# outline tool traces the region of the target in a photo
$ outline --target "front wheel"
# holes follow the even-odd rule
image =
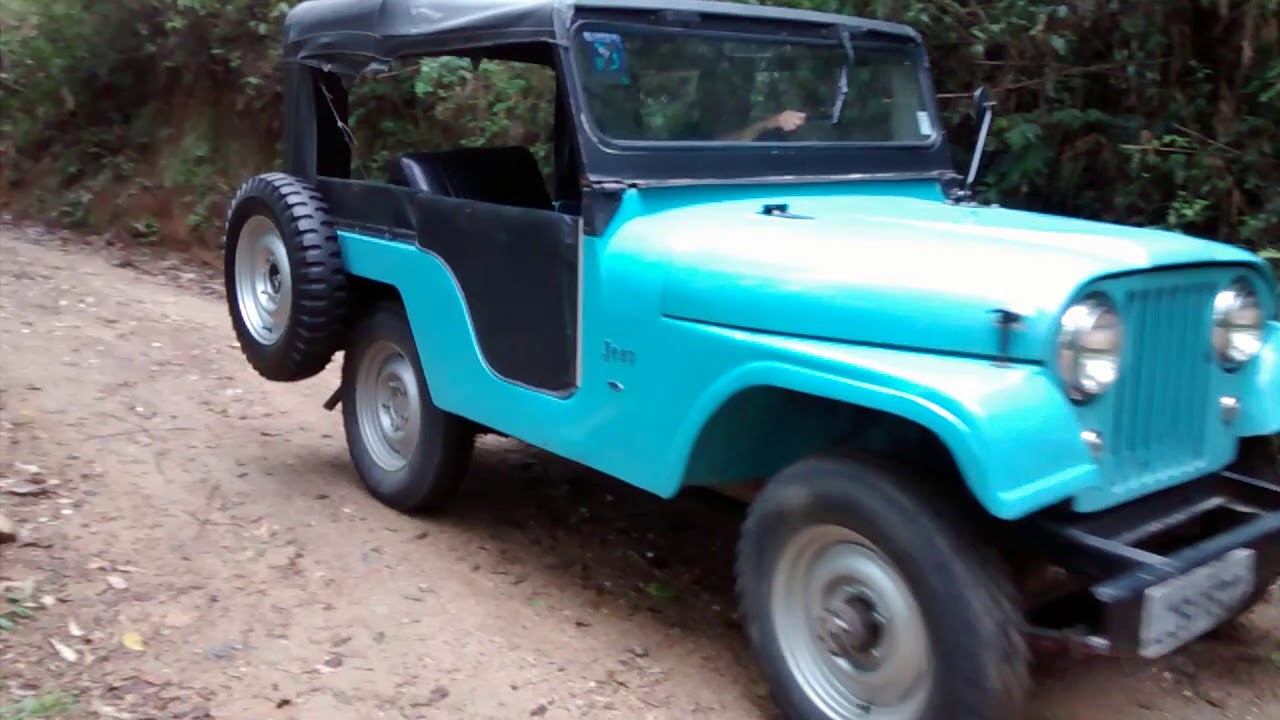
[[[432,511],[442,508],[457,493],[468,469],[475,438],[467,421],[441,410],[433,403],[404,310],[397,305],[386,304],[376,307],[357,325],[343,359],[343,418],[348,447],[355,468],[367,490],[382,503],[405,513]]]
[[[804,460],[780,472],[755,499],[743,528],[737,572],[742,613],[747,633],[776,703],[790,720],[1001,720],[1019,718],[1028,684],[1028,653],[1020,632],[1020,620],[1006,581],[963,530],[945,519],[927,494],[914,491],[911,478],[864,458],[826,456]]]

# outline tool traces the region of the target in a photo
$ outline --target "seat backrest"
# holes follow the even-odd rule
[[[435,152],[413,152],[400,155],[392,161],[388,172],[390,182],[432,194],[517,207],[549,210],[553,206],[535,156],[523,146],[489,148],[466,148]]]

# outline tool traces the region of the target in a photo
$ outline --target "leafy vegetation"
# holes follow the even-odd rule
[[[74,698],[65,692],[54,690],[44,692],[19,700],[12,699],[15,694],[6,687],[5,673],[0,672],[0,720],[34,720],[38,718],[53,718],[64,717],[77,707]],[[0,598],[0,647],[6,642],[9,634],[18,630],[23,623],[33,620],[40,605],[31,598],[33,585],[27,584],[25,588],[9,589]]]
[[[425,150],[514,144],[529,146],[545,165],[549,160],[555,93],[555,76],[549,68],[511,63],[485,62],[474,68],[470,60],[458,58],[412,60],[379,76],[357,82],[352,91],[350,124],[356,136],[356,172],[368,176],[381,176],[389,157],[408,148]]]
[[[27,605],[27,599],[17,593],[8,593],[0,604],[0,633],[11,631],[22,621],[34,617],[35,613]]]
[[[770,0],[798,7],[853,13],[907,22],[926,36],[959,167],[967,162],[976,127],[967,114],[971,90],[983,83],[993,89],[998,111],[980,188],[982,198],[1006,205],[1182,231],[1246,245],[1272,257],[1280,257],[1280,80],[1280,0],[1076,0],[1052,3],[1013,0]],[[130,227],[146,241],[195,236],[215,241],[224,203],[243,176],[277,166],[281,115],[277,72],[279,28],[290,3],[261,0],[0,0],[0,126],[5,183],[33,209],[73,225]],[[442,58],[395,68],[378,80],[358,83],[353,101],[359,170],[376,174],[391,150],[505,142],[529,143],[545,157],[552,79],[542,70],[497,63],[471,64]]]
[[[76,703],[70,695],[60,691],[55,691],[31,697],[9,705],[0,706],[0,720],[32,720],[64,717],[76,709]]]

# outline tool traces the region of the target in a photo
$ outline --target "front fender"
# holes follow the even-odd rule
[[[1280,322],[1270,321],[1267,327],[1267,339],[1259,356],[1255,358],[1249,370],[1252,376],[1249,388],[1241,399],[1241,407],[1236,429],[1239,436],[1246,437],[1280,433]]]
[[[733,396],[752,387],[775,387],[897,415],[931,430],[948,448],[973,495],[993,516],[1013,520],[1068,498],[1102,479],[1081,437],[1078,421],[1058,384],[1042,367],[1034,365],[1003,366],[984,360],[775,336],[703,325],[705,332],[738,335],[770,358],[741,365],[724,374],[698,397],[676,437],[683,438],[670,460],[667,477],[677,477],[689,461],[699,429]]]

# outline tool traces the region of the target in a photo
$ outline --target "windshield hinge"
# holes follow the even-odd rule
[[[809,220],[814,219],[810,216],[794,214],[789,211],[789,205],[784,203],[764,204],[759,214],[767,216],[784,218],[789,219],[804,219]]]

